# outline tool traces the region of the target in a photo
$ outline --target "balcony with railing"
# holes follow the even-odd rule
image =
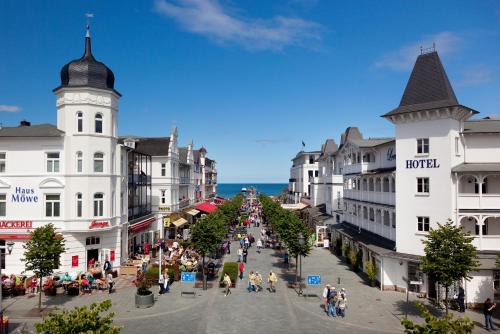
[[[187,176],[181,176],[180,179],[180,185],[189,185],[190,183],[190,178]]]
[[[343,197],[349,199],[368,202],[377,203],[388,205],[395,205],[395,192],[367,191],[363,191],[356,189],[343,189]]]
[[[500,175],[495,175],[483,176],[479,174],[475,175],[463,175],[459,177],[458,182],[458,204],[457,202],[458,209],[471,209],[500,210]]]
[[[190,204],[190,200],[188,199],[183,199],[179,200],[179,208],[182,209],[188,207]]]
[[[361,163],[357,163],[348,165],[344,165],[344,168],[343,173],[346,174],[359,174],[364,173],[370,170],[377,168],[377,164],[373,162],[363,162]]]

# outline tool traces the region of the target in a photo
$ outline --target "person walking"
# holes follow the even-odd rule
[[[248,248],[245,247],[245,249],[244,247],[242,251],[243,255],[242,253],[243,257],[243,262],[246,263],[247,261],[248,252]]]
[[[164,293],[168,293],[170,288],[169,283],[170,277],[169,279],[168,270],[169,269],[165,270],[164,277]]]
[[[223,281],[225,286],[225,296],[228,296],[226,295],[231,294],[231,292],[230,288],[232,284],[231,280],[228,274],[226,273],[225,272]]]
[[[268,278],[269,287],[269,291],[275,293],[276,291],[276,286],[278,279],[275,273],[271,271],[270,272]]]
[[[255,288],[256,292],[259,292],[264,289],[262,287],[263,279],[260,273],[258,272],[256,272],[255,275]]]
[[[496,307],[496,303],[493,303],[490,298],[487,298],[485,302],[484,301],[483,311],[485,319],[485,328],[488,332],[494,329],[493,327],[492,316],[493,312]]]
[[[239,265],[239,277],[241,281],[243,278],[244,270],[245,268],[245,264],[242,262],[240,262]]]
[[[334,286],[330,290],[330,292],[328,298],[328,316],[336,317],[337,315],[337,310],[336,305],[338,300],[337,293],[337,292]]]
[[[463,287],[461,283],[458,290],[458,298],[457,298],[459,306],[459,312],[465,312],[465,292]]]
[[[244,242],[245,248],[249,248],[250,244],[249,237],[247,236],[249,235],[245,236]]]
[[[165,278],[163,272],[159,277],[158,281],[159,287],[159,293],[160,295],[164,293],[164,288]]]
[[[114,284],[113,277],[110,271],[107,275],[107,279],[108,287],[109,290],[108,291],[109,294],[112,293],[113,288]]]
[[[238,248],[238,253],[237,251],[238,258],[238,262],[241,262],[243,257],[243,249],[240,245],[240,248]]]
[[[324,288],[322,296],[323,300],[323,304],[324,310],[327,314],[328,312],[328,299],[329,293],[331,286],[330,284],[326,284],[325,288]]]
[[[249,293],[253,291],[255,291],[255,276],[253,271],[250,271],[249,275],[248,276],[248,283],[247,290]]]
[[[261,253],[262,245],[263,247],[262,240],[259,238],[257,241],[256,245],[257,249],[257,253],[261,254],[259,253]]]
[[[347,305],[347,299],[345,294],[341,292],[337,299],[337,307],[339,314],[342,318],[345,318]]]

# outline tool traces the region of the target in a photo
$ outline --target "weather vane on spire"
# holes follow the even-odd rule
[[[94,16],[94,14],[92,13],[87,13],[85,14],[86,18],[86,37],[90,37],[90,18],[93,18]]]

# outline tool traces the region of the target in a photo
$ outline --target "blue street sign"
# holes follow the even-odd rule
[[[181,272],[181,282],[195,282],[195,273],[193,272]]]
[[[319,275],[308,275],[307,278],[307,284],[310,285],[320,285],[321,283],[321,276]]]

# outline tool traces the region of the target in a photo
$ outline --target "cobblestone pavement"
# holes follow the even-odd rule
[[[323,333],[403,333],[399,318],[404,316],[406,303],[404,294],[393,292],[382,292],[367,285],[364,280],[354,273],[326,249],[314,248],[311,254],[303,260],[303,276],[310,274],[321,274],[323,283],[330,283],[337,288],[346,288],[348,300],[347,315],[345,319],[327,317],[321,307],[321,295],[323,287],[305,287],[304,294],[308,297],[299,297],[294,289],[287,288],[284,279],[294,277],[294,272],[284,270],[279,251],[265,249],[258,255],[254,246],[249,251],[244,280],[238,282],[231,295],[225,297],[221,288],[213,288],[206,291],[196,290],[196,296],[188,295],[181,296],[180,292],[184,289],[193,290],[177,282],[173,285],[170,294],[158,296],[154,306],[148,309],[135,309],[134,304],[135,288],[124,288],[111,295],[100,293],[89,296],[74,297],[60,296],[44,299],[44,305],[49,308],[71,308],[111,298],[116,322],[123,327],[123,333],[139,333],[143,331],[150,333],[259,333],[263,334]],[[4,305],[6,315],[10,316],[13,326],[19,329],[21,324],[26,324],[28,328],[39,319],[34,317],[33,309],[37,306],[37,298],[20,297],[5,300]],[[259,271],[265,279],[270,270],[274,270],[280,278],[276,294],[264,291],[257,293],[246,291],[247,275],[250,270]],[[473,312],[467,312],[468,316],[476,322],[475,334],[485,332],[482,328],[482,316]],[[231,255],[226,256],[226,261],[236,261],[237,243],[232,243]],[[408,309],[409,318],[417,320],[417,313],[414,307]],[[252,227],[251,231],[255,235],[259,235],[258,230]]]

